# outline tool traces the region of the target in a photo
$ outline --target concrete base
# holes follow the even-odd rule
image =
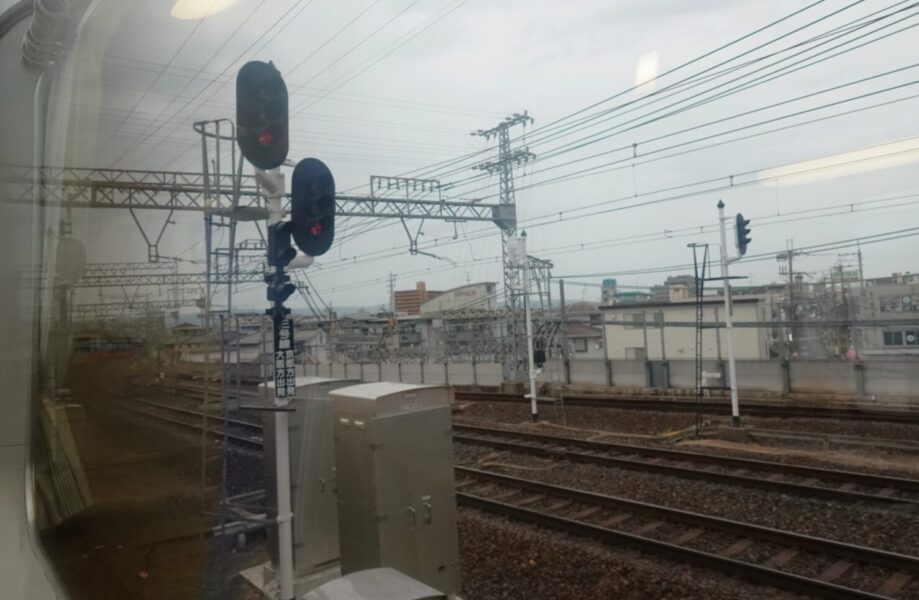
[[[275,570],[270,561],[241,571],[240,575],[253,587],[261,593],[263,598],[274,600],[278,600],[280,595]],[[340,564],[336,563],[325,568],[317,570],[307,575],[294,580],[295,597],[299,599],[314,589],[332,580],[341,576]]]

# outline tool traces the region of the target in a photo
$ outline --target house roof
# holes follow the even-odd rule
[[[588,326],[579,324],[567,324],[567,338],[597,338],[602,337],[602,331],[598,328]]]
[[[695,305],[695,298],[691,298],[687,300],[672,302],[661,302],[663,301],[604,305],[600,306],[599,309],[604,311],[619,310],[632,311],[638,308],[684,307]],[[747,303],[756,303],[763,299],[761,296],[732,296],[732,301],[734,304]],[[724,304],[724,297],[717,297],[705,298],[701,301],[703,305],[719,304]]]
[[[597,303],[582,301],[570,303],[566,307],[566,313],[596,312],[601,304]]]

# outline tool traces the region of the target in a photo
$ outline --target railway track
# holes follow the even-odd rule
[[[653,555],[718,571],[729,575],[804,594],[835,599],[872,599],[897,598],[911,580],[919,576],[919,558],[671,508],[464,467],[455,467],[458,504],[620,547],[625,546]],[[139,399],[140,407],[122,406],[131,412],[200,433],[203,417],[200,411]],[[246,431],[210,432],[217,438],[251,449],[262,449],[260,424],[230,419],[229,425]],[[468,438],[470,429],[484,429],[456,425],[455,439]],[[807,572],[815,561],[825,563],[817,574]],[[502,430],[487,430],[510,435],[519,433]],[[222,417],[215,415],[207,417],[221,422]],[[572,440],[578,444],[595,442]]]
[[[889,407],[878,406],[872,407],[844,405],[836,406],[817,406],[805,404],[752,401],[741,399],[743,415],[763,417],[862,420],[893,423],[919,424],[919,409],[907,410],[901,405]],[[694,413],[699,410],[706,414],[730,415],[731,407],[729,401],[708,400],[698,403],[690,399],[666,398],[635,396],[606,396],[567,395],[555,403],[566,406],[671,412]],[[467,392],[457,391],[455,395],[457,400],[473,401],[530,403],[530,400],[520,395]]]
[[[911,579],[919,575],[919,558],[639,502],[463,467],[456,467],[458,503],[621,547],[625,546],[803,594],[840,599],[862,599],[895,598]],[[816,575],[812,574],[814,563],[826,563]]]
[[[596,441],[496,428],[454,424],[454,441],[461,443],[479,445],[545,458],[657,473],[693,479],[845,502],[869,502],[881,505],[919,505],[919,480],[821,468],[652,447]]]
[[[136,399],[137,403],[141,404],[144,408],[120,404],[121,408],[132,413],[200,433],[202,429],[203,414],[199,411],[141,399]],[[214,429],[207,432],[212,438],[252,450],[259,450],[263,449],[262,429],[261,425],[240,420],[228,419],[222,429]],[[215,415],[208,415],[208,419],[216,423],[224,422],[223,416]]]
[[[545,458],[657,473],[686,478],[845,502],[867,502],[885,506],[902,505],[919,505],[919,480],[750,459],[681,451],[655,447],[613,443],[488,427],[454,424],[454,441],[462,443],[478,445]],[[199,431],[202,418],[200,411],[147,400],[137,399],[143,408],[124,406],[127,410],[164,422]],[[216,439],[225,439],[230,443],[251,449],[262,449],[262,429],[261,424],[230,418],[226,432],[216,429],[209,433]],[[210,419],[221,422],[222,416],[214,415]]]

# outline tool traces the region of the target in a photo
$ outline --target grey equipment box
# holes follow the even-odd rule
[[[288,404],[294,411],[289,416],[291,477],[295,576],[304,576],[338,559],[339,551],[337,520],[337,503],[334,491],[334,453],[332,407],[329,392],[340,387],[353,386],[357,381],[314,377],[296,377],[297,394]],[[263,414],[264,460],[266,471],[266,506],[277,507],[274,413],[266,410]],[[268,527],[269,541],[268,546],[272,564],[278,565],[277,527]],[[268,390],[273,390],[273,382],[268,382]]]
[[[459,591],[460,582],[451,422],[452,387],[380,382],[347,387],[332,392],[335,435],[335,447],[341,553],[341,573],[346,574],[378,567],[391,567],[450,596]]]
[[[447,596],[393,569],[387,568],[378,568],[356,572],[333,580],[306,594],[302,600],[445,600]]]

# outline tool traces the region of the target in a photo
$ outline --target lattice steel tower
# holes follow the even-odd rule
[[[524,127],[534,120],[525,111],[505,118],[503,122],[488,130],[478,130],[470,134],[491,140],[496,137],[498,144],[497,160],[482,163],[472,168],[499,175],[499,205],[507,206],[515,218],[503,220],[502,231],[502,253],[503,281],[506,302],[514,317],[508,321],[507,337],[510,343],[509,353],[512,358],[507,362],[512,371],[519,370],[523,360],[520,337],[523,330],[523,324],[519,309],[522,302],[523,290],[518,289],[517,282],[519,269],[509,261],[508,248],[508,241],[516,235],[514,167],[524,164],[536,157],[528,148],[511,149],[510,128],[519,125]]]

